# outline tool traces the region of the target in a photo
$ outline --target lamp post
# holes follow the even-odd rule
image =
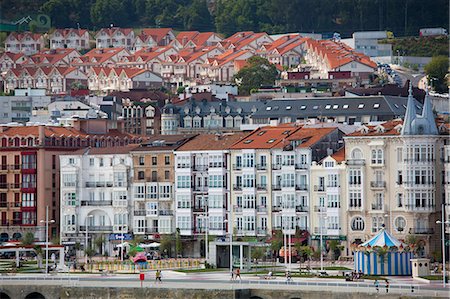
[[[446,267],[445,250],[445,228],[446,224],[450,224],[450,222],[449,220],[445,221],[445,207],[443,203],[442,208],[442,220],[440,220],[436,221],[437,224],[441,224],[441,228],[442,234],[441,239],[442,237],[442,251],[443,269],[442,267],[443,275],[443,287],[447,286],[446,285],[446,272],[445,265]]]
[[[233,269],[233,260],[232,249],[232,245],[233,231],[231,225],[232,222],[230,218],[230,220],[226,219],[225,221],[224,219],[224,223],[228,224],[229,238],[229,250],[230,252],[229,257],[229,261],[230,265],[229,266],[230,270],[230,274],[232,273]]]
[[[49,223],[53,223],[56,221],[54,220],[50,220],[49,222],[48,215],[48,204],[46,207],[46,219],[44,220],[40,220],[40,223],[45,223],[46,227],[45,233],[46,235],[46,257],[45,270],[46,276],[48,273],[48,242],[49,244],[48,237],[48,227]]]
[[[320,262],[321,272],[323,272],[323,228],[324,224],[323,222],[329,217],[325,216],[323,217],[321,217],[323,221],[320,221]]]
[[[121,262],[123,262],[124,254],[124,235],[123,231],[124,227],[122,224],[121,229]]]
[[[205,223],[205,263],[208,262],[208,225],[208,218],[210,218],[206,215],[198,217],[202,219],[203,219]]]
[[[85,264],[87,264],[88,260],[87,249],[88,251],[88,222],[88,218],[92,218],[95,216],[91,215],[88,215],[85,219],[86,228],[85,245]]]

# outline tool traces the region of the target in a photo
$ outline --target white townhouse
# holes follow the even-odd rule
[[[61,195],[60,213],[61,217],[60,221],[61,225],[60,234],[61,242],[79,242],[85,246],[86,233],[88,237],[88,248],[95,248],[95,239],[102,237],[104,241],[101,247],[96,249],[99,254],[113,254],[113,249],[118,243],[123,234],[129,239],[131,211],[131,194],[130,183],[132,179],[132,161],[129,151],[137,145],[106,148],[90,148],[79,150],[67,155],[60,155]]]
[[[206,134],[198,135],[180,147],[175,152],[175,185],[176,207],[176,225],[182,236],[191,236],[193,241],[195,236],[203,236],[207,230],[210,235],[224,236],[229,229],[225,224],[225,220],[229,219],[230,195],[230,160],[229,147],[245,135],[241,133],[231,133],[229,134]]]
[[[124,28],[112,27],[110,28],[103,28],[99,30],[95,36],[96,44],[96,48],[125,48],[128,50],[132,50],[134,46],[135,40],[135,35],[133,29],[129,28]]]
[[[29,32],[19,33],[13,32],[9,34],[5,41],[5,52],[20,53],[27,55],[31,55],[38,52],[45,47],[44,38],[42,34],[37,34]]]
[[[90,38],[88,30],[80,29],[67,28],[65,29],[57,29],[49,35],[50,44],[50,48],[53,49],[68,48],[72,48],[78,50],[90,49],[89,38]]]

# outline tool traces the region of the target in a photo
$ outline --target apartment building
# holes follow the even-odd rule
[[[271,127],[261,127],[230,147],[233,169],[231,173],[231,199],[233,207],[233,222],[239,236],[270,236],[273,230],[282,230],[286,234],[292,235],[298,230],[305,230],[310,231],[309,211],[310,207],[310,180],[309,169],[312,161],[318,161],[342,147],[342,138],[343,134],[337,127],[306,127],[290,124]]]
[[[406,114],[403,122],[399,120],[390,121],[376,126],[363,126],[360,130],[345,137],[345,152],[347,168],[346,172],[347,184],[347,209],[348,245],[363,242],[375,234],[384,226],[397,238],[401,240],[407,240],[409,236],[416,236],[418,240],[416,249],[419,255],[429,255],[434,251],[438,250],[440,242],[435,221],[441,218],[440,209],[443,198],[442,172],[444,168],[439,158],[443,158],[444,150],[444,140],[447,136],[439,135],[432,110],[430,99],[426,96],[421,114],[417,114],[417,110],[410,87]]]
[[[347,216],[346,175],[345,152],[344,147],[333,154],[317,162],[313,162],[310,168],[310,196],[311,238],[313,247],[320,248],[320,239],[322,238],[324,244],[330,240],[337,240],[344,246],[343,255],[349,255],[347,244]]]
[[[130,143],[137,143],[142,141],[136,137],[111,131],[100,135],[67,127],[53,126],[0,126],[0,235],[3,241],[16,240],[28,232],[32,232],[39,241],[45,240],[45,226],[40,221],[45,219],[45,208],[49,206],[49,218],[57,222],[49,225],[49,239],[59,236],[60,204],[60,167],[59,155],[71,153],[79,149],[89,147],[113,147]]]
[[[161,234],[170,234],[175,232],[174,213],[174,170],[174,156],[173,152],[184,143],[191,139],[195,135],[173,135],[169,136],[155,135],[148,139],[139,147],[130,152],[133,162],[133,176],[131,204],[133,213],[133,233],[136,235],[141,235],[148,239],[159,239]]]
[[[98,31],[95,36],[96,44],[96,48],[111,48],[122,47],[128,50],[132,50],[135,42],[135,35],[133,29],[129,28],[124,28],[112,27],[110,28],[103,28]]]
[[[245,133],[207,134],[198,135],[175,150],[175,179],[176,213],[176,225],[182,236],[188,236],[192,240],[207,233],[211,235],[223,236],[231,229],[224,224],[226,219],[230,219],[229,211],[230,203],[230,158],[229,147],[244,137]],[[203,250],[204,246],[198,249]]]
[[[94,241],[99,238],[104,238],[102,245],[97,249],[100,254],[108,253],[113,255],[113,249],[118,243],[122,234],[129,235],[131,217],[130,213],[131,209],[130,200],[131,196],[132,166],[132,160],[129,152],[138,145],[130,145],[126,146],[102,148],[87,148],[60,156],[60,196],[61,200],[60,223],[60,238],[63,243],[71,244],[78,242],[86,246],[85,241],[86,235],[89,243],[88,248],[95,248]]]

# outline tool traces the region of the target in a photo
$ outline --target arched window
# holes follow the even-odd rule
[[[356,148],[357,149],[353,149],[351,153],[351,158],[354,159],[363,159],[363,155],[360,149]]]
[[[363,218],[359,216],[355,217],[354,217],[351,222],[351,227],[353,231],[363,231],[365,227],[365,224]]]

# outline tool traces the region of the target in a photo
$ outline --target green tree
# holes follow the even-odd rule
[[[96,0],[91,9],[91,20],[94,25],[98,27],[108,27],[112,24],[115,26],[123,26],[127,25],[129,21],[128,16],[128,7],[129,1],[111,0]]]
[[[204,32],[214,30],[213,22],[206,3],[206,0],[193,0],[191,5],[187,7],[179,7],[177,15],[183,19],[183,28],[186,30],[195,30]]]
[[[266,59],[258,56],[254,56],[249,58],[246,66],[239,71],[234,77],[235,81],[240,83],[238,88],[240,95],[249,95],[251,90],[259,88],[263,85],[273,85],[278,74],[276,67],[272,64]]]
[[[160,242],[160,247],[161,253],[166,253],[170,256],[171,256],[171,252],[173,240],[173,236],[170,234],[163,234],[165,235],[161,235]]]
[[[35,241],[34,234],[30,232],[28,232],[22,237],[21,242],[21,244],[27,246],[25,245],[30,245],[34,244],[34,239]]]
[[[434,56],[431,60],[425,67],[425,71],[428,76],[429,85],[430,83],[436,92],[444,93],[448,92],[448,88],[446,80],[446,75],[448,74],[449,64],[449,58],[444,56]]]
[[[283,234],[281,230],[276,230],[273,235],[271,242],[271,250],[276,252],[276,255],[278,255],[279,250],[282,248],[283,244]]]
[[[180,233],[180,229],[178,227],[176,230],[176,245],[175,243],[177,258],[178,256],[183,254],[182,245],[181,237]]]
[[[263,247],[253,247],[251,253],[251,258],[254,259],[258,260],[262,259],[265,255],[265,248]]]

